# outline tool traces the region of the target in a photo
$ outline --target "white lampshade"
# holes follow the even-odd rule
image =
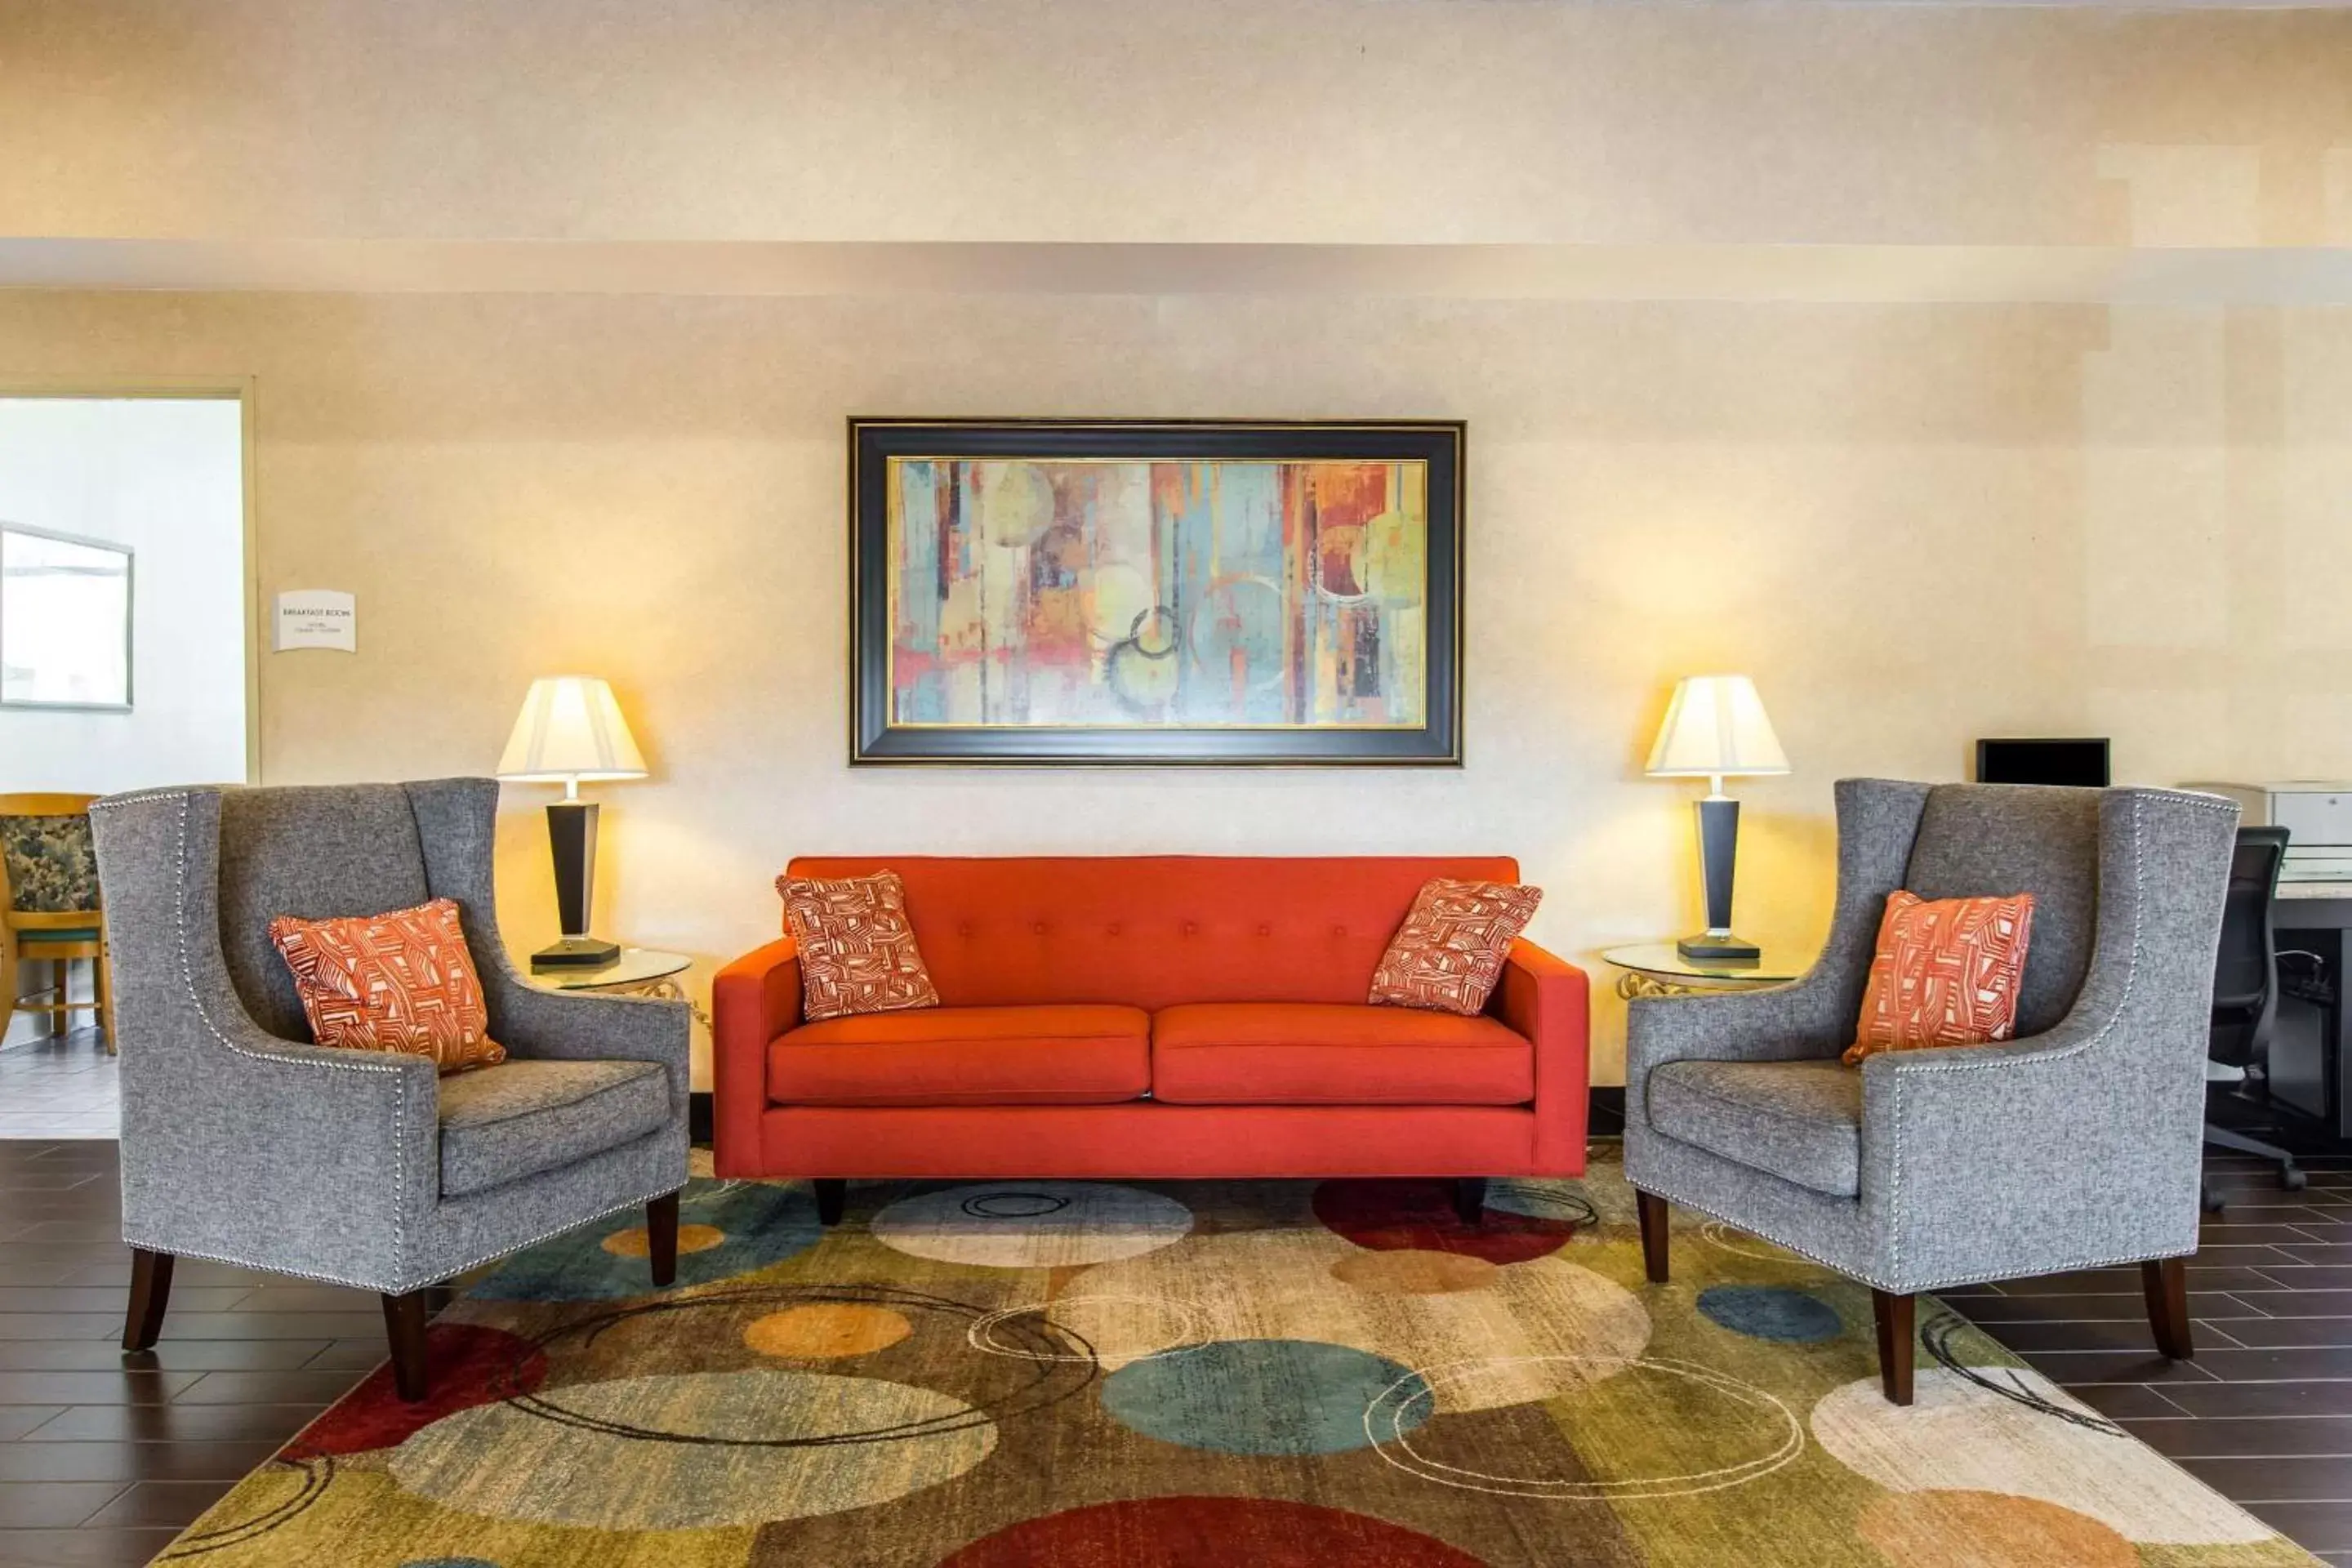
[[[1751,679],[1740,674],[1685,677],[1677,685],[1647,764],[1646,773],[1654,777],[1779,774],[1790,772],[1790,765]]]
[[[528,782],[565,782],[643,778],[648,770],[606,680],[580,675],[535,679],[528,693],[496,771],[500,779]]]

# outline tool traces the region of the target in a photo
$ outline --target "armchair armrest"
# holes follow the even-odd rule
[[[1646,1078],[1654,1068],[1675,1060],[1768,1061],[1817,1059],[1835,1055],[1852,1043],[1855,1016],[1842,1005],[1846,988],[1842,978],[1820,966],[1790,984],[1748,991],[1727,991],[1659,997],[1636,997],[1628,1004],[1626,1035],[1626,1088],[1628,1121],[1645,1114]]]
[[[1530,942],[1519,938],[1514,943],[1489,1005],[1496,1017],[1533,1043],[1536,1089],[1534,1160],[1539,1171],[1582,1171],[1589,1110],[1589,980],[1584,971]]]
[[[771,942],[720,969],[713,984],[714,1157],[718,1175],[753,1175],[760,1169],[761,1120],[767,1105],[766,1060],[768,1044],[801,1022],[802,985],[796,944],[788,936]]]
[[[504,958],[496,973],[482,975],[493,1022],[492,1035],[514,1058],[649,1061],[662,1065],[669,1079],[673,1104],[682,1115],[690,1093],[691,1010],[685,1002],[651,997],[556,991],[532,984]]]

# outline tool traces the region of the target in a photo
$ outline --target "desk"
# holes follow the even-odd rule
[[[2332,1005],[2322,1005],[2280,990],[2272,1029],[2267,1068],[2269,1098],[2275,1105],[2317,1121],[2327,1136],[2352,1140],[2352,1099],[2345,1092],[2352,1076],[2352,1009],[2345,1005],[2347,965],[2352,959],[2352,883],[2282,881],[2271,907],[2276,948],[2283,956],[2298,951],[2316,954],[2336,997]]]

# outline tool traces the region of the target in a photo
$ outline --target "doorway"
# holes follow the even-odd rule
[[[249,783],[257,773],[257,604],[251,544],[248,405],[243,385],[0,390],[0,1139],[114,1137],[117,1099],[102,942],[86,801],[102,794],[187,783]]]

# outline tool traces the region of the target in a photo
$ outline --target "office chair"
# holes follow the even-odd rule
[[[2237,832],[2218,952],[2209,1052],[2209,1081],[2243,1083],[2264,1077],[2278,989],[2273,902],[2290,834],[2281,827],[2242,827]],[[2278,1163],[2282,1187],[2301,1191],[2308,1180],[2291,1154],[2281,1147],[2207,1121],[2204,1129],[2205,1145],[2237,1151]],[[2204,1205],[2209,1211],[2219,1210],[2223,1203],[2208,1180],[2204,1186]]]

